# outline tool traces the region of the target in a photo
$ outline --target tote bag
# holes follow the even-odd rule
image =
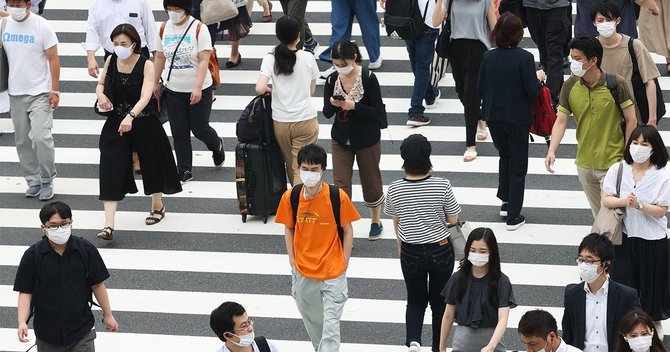
[[[201,22],[207,25],[213,24],[236,17],[239,13],[236,4],[231,0],[203,0],[200,6]]]
[[[464,221],[459,221],[458,223],[449,225],[448,228],[451,234],[449,238],[452,244],[455,256],[463,257],[465,250],[465,246],[470,233],[472,230],[470,224]]]
[[[603,206],[601,206],[600,210],[596,217],[591,230],[592,233],[596,233],[603,234],[609,238],[614,245],[621,245],[623,238],[623,209],[619,208],[614,208],[614,209]],[[620,191],[623,167],[623,161],[619,163],[619,167],[617,173],[616,193],[616,197],[620,197]]]

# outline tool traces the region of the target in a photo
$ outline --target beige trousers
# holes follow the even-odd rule
[[[319,125],[316,117],[308,120],[296,122],[282,122],[275,120],[273,121],[275,137],[280,147],[284,161],[286,165],[288,180],[293,185],[302,183],[299,176],[299,166],[297,162],[297,156],[300,149],[304,145],[317,143],[318,139]]]
[[[602,188],[603,180],[608,170],[606,169],[588,169],[577,166],[578,177],[591,208],[594,219],[598,213],[601,206]]]

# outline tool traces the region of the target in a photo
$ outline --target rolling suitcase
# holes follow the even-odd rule
[[[252,143],[239,143],[236,147],[236,182],[238,205],[243,222],[246,222],[247,215],[263,216],[263,222],[267,223],[268,216],[275,214],[282,196],[287,189],[287,183],[285,165],[279,148],[268,148],[264,145]]]

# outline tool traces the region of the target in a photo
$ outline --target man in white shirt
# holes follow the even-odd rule
[[[214,332],[225,344],[216,352],[280,352],[275,346],[263,336],[255,336],[253,319],[248,316],[244,308],[239,304],[235,302],[225,302],[210,313],[210,326]]]
[[[88,68],[88,72],[90,76],[97,78],[98,76],[99,65],[95,57],[95,53],[101,45],[105,52],[105,58],[112,53],[114,47],[110,38],[110,34],[117,25],[126,23],[130,24],[138,31],[142,45],[142,55],[149,59],[149,53],[155,53],[155,44],[157,40],[157,32],[155,20],[148,0],[91,0],[87,21],[88,23],[84,47],[87,52]]]
[[[549,312],[539,309],[526,312],[519,321],[518,330],[522,343],[526,346],[528,352],[537,352],[541,351],[550,352],[581,352],[581,350],[568,344],[557,335],[557,323],[554,317]]]
[[[586,352],[614,352],[619,326],[623,316],[635,308],[640,308],[640,304],[636,290],[627,286],[620,284],[609,279],[608,272],[614,258],[614,247],[611,241],[604,235],[593,233],[586,236],[579,245],[579,255],[576,259],[578,266],[578,272],[583,281],[579,284],[571,284],[566,287],[564,298],[564,314],[562,322],[563,338],[566,342]]]
[[[7,0],[7,8],[10,18],[2,20],[6,25],[2,34],[2,40],[9,64],[9,80],[8,91],[10,98],[10,112],[15,131],[15,143],[20,164],[29,188],[25,193],[25,197],[37,197],[41,200],[50,200],[54,195],[52,179],[56,176],[54,144],[52,133],[53,119],[53,110],[59,106],[59,87],[60,65],[57,48],[58,38],[46,19],[30,12],[31,2],[27,0]]]

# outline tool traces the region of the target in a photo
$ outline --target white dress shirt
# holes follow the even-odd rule
[[[579,349],[566,343],[563,339],[560,339],[560,344],[558,348],[557,348],[555,352],[581,352],[583,351]]]
[[[267,340],[271,352],[279,352],[279,351],[275,345],[269,340]],[[229,350],[225,344],[216,352],[231,352],[230,349]],[[252,344],[252,348],[254,352],[258,351],[260,350],[258,346],[255,341]]]
[[[608,278],[599,290],[594,295],[585,283],[584,288],[586,292],[586,302],[585,309],[586,323],[584,352],[608,352],[607,325],[607,305],[609,281]]]
[[[113,52],[113,46],[110,36],[112,32],[119,24],[128,23],[132,25],[138,31],[141,41],[143,47],[148,47],[149,52],[155,51],[155,45],[158,35],[154,16],[148,0],[92,0],[89,8],[86,38],[84,45],[85,50],[96,51],[100,45],[109,52]]]

